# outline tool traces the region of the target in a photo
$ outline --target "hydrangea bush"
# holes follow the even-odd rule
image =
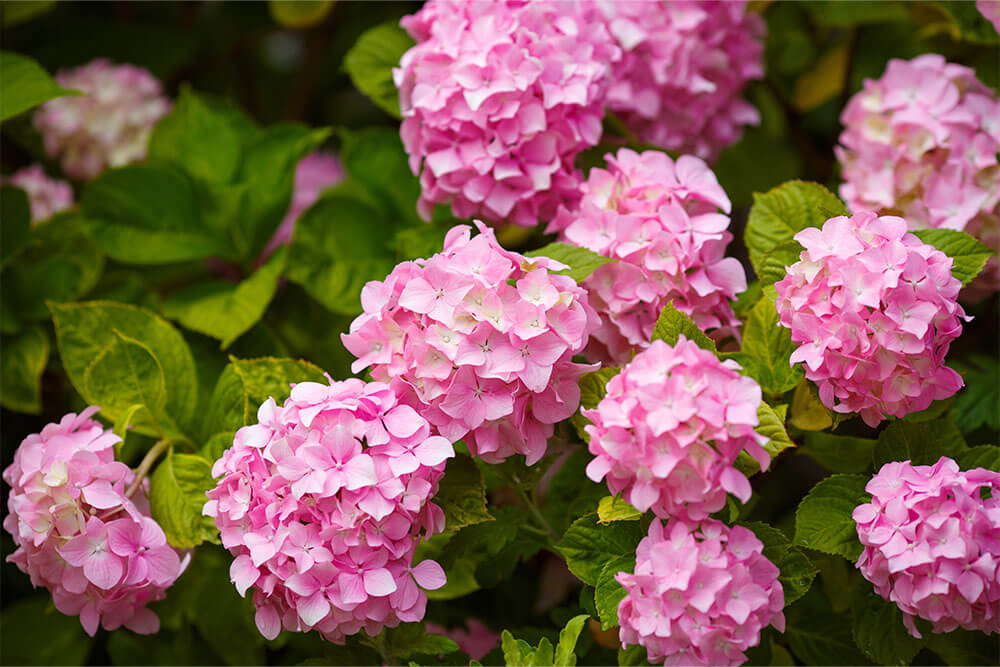
[[[1000,377],[997,349],[998,127],[996,3],[429,0],[423,3],[319,2],[98,5],[79,3],[2,3],[0,15],[0,395],[4,497],[0,661],[5,664],[480,665],[996,664],[1000,651]]]

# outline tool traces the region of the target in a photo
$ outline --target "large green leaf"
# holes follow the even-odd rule
[[[50,344],[44,329],[36,325],[24,330],[16,336],[0,336],[0,347],[3,351],[0,355],[0,405],[8,409],[35,414],[41,413],[41,377],[49,358]]]
[[[662,340],[672,346],[676,345],[680,335],[683,335],[700,347],[715,353],[717,352],[716,345],[688,316],[676,309],[671,301],[664,306],[655,325],[651,340]]]
[[[617,522],[606,525],[599,525],[597,513],[591,513],[576,520],[569,528],[556,548],[564,557],[571,572],[587,584],[596,586],[601,571],[606,563],[617,557],[635,553],[636,548],[643,535],[643,530],[638,522]]]
[[[952,272],[953,276],[962,282],[963,287],[972,281],[982,270],[988,260],[995,253],[967,233],[954,230],[937,228],[933,229],[919,230],[912,232],[922,241],[933,246],[953,259]]]
[[[342,129],[337,133],[341,141],[339,157],[351,180],[368,195],[367,201],[383,212],[386,222],[393,228],[404,222],[411,223],[422,230],[430,227],[416,215],[416,204],[420,191],[419,182],[410,169],[407,156],[397,129],[374,127],[352,131]],[[440,252],[440,243],[433,252]]]
[[[1000,636],[994,635],[990,636],[982,632],[966,630],[959,628],[947,633],[932,633],[927,638],[927,647],[943,658],[946,664],[954,666],[977,665],[996,665],[1000,654]]]
[[[614,578],[618,572],[634,573],[636,558],[635,552],[617,557],[605,563],[600,572],[595,587],[595,605],[601,624],[602,629],[606,630],[618,625],[619,621],[617,612],[619,603],[626,595],[625,588]]]
[[[985,354],[974,354],[963,363],[953,365],[962,374],[966,385],[956,397],[952,412],[954,419],[963,432],[970,433],[984,425],[995,432],[1000,431],[1000,364],[997,359]]]
[[[857,558],[862,550],[852,515],[857,506],[870,500],[864,489],[869,477],[861,475],[835,474],[817,484],[803,500],[796,511],[794,544],[853,560]]]
[[[774,304],[767,298],[762,298],[752,310],[743,330],[743,340],[740,352],[732,355],[732,358],[739,362],[749,376],[755,379],[767,395],[777,397],[796,387],[803,378],[803,372],[800,365],[792,366],[789,362],[790,356],[797,346],[792,342],[789,330],[780,325],[779,318]]]
[[[445,512],[445,530],[451,532],[467,526],[495,520],[486,509],[485,486],[482,473],[471,458],[462,453],[447,461],[445,474],[439,483],[439,489],[433,500]]]
[[[859,581],[855,586],[851,602],[851,608],[853,621],[852,632],[856,644],[867,656],[880,665],[908,665],[926,643],[926,639],[918,639],[911,636],[903,624],[902,613],[897,605],[884,599],[873,591],[871,584],[866,581]]]
[[[951,418],[947,417],[933,421],[917,423],[899,420],[892,423],[881,432],[873,452],[873,463],[876,470],[880,469],[884,464],[893,461],[909,461],[914,465],[933,465],[943,456],[956,458],[966,451],[967,446],[961,433]]]
[[[852,638],[850,618],[845,614],[811,610],[807,613],[788,614],[787,625],[784,635],[792,651],[804,665],[860,665],[869,664],[864,654],[859,651]]]
[[[813,432],[806,435],[800,451],[818,462],[833,473],[862,473],[868,471],[871,464],[872,456],[876,443],[873,439],[837,435],[823,432]]]
[[[797,241],[791,240],[779,244],[773,248],[762,258],[758,276],[761,286],[771,285],[783,279],[787,273],[788,267],[798,262],[803,248]]]
[[[205,493],[215,486],[211,473],[212,463],[197,455],[173,453],[172,447],[165,458],[156,468],[150,482],[150,504],[152,516],[162,527],[169,543],[177,548],[192,548],[213,537],[215,530],[211,518],[202,515],[202,509],[207,500]]]
[[[956,461],[963,470],[967,470],[975,468],[984,468],[996,472],[1000,472],[1000,447],[993,445],[981,445],[969,449],[962,454]]]
[[[34,60],[19,54],[3,51],[0,55],[0,123],[51,99],[79,93],[64,89],[55,83],[49,75]]]
[[[415,44],[411,37],[395,22],[390,22],[375,27],[363,33],[344,57],[344,66],[356,88],[366,95],[378,106],[394,117],[400,118],[398,95],[392,76],[392,69],[398,66],[400,59],[405,52]]]
[[[526,257],[547,257],[567,265],[569,269],[556,272],[567,275],[580,283],[601,266],[616,261],[585,248],[559,242],[554,242],[535,250],[526,253]]]
[[[0,617],[0,662],[6,665],[86,665],[94,640],[84,632],[78,617],[65,615],[53,608],[51,595],[41,592],[19,600],[11,596]],[[39,633],[44,627],[44,640],[40,640]]]
[[[4,264],[26,246],[30,241],[31,218],[29,201],[26,192],[18,187],[3,185],[0,189],[0,237],[0,265]]]
[[[783,589],[785,606],[791,604],[807,593],[817,573],[817,569],[800,549],[795,547],[780,530],[762,522],[754,522],[745,525],[764,543],[763,555],[780,569],[779,580]]]
[[[600,499],[597,510],[598,516],[598,523],[603,524],[619,521],[625,521],[638,520],[643,514],[619,496],[608,495]]]

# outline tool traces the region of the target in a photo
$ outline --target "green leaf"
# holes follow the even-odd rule
[[[965,286],[970,282],[981,272],[989,258],[995,253],[967,233],[954,230],[938,228],[934,229],[917,230],[912,233],[918,237],[923,242],[931,245],[953,259],[952,274]]]
[[[600,570],[595,587],[595,606],[602,624],[601,629],[606,630],[619,625],[618,605],[626,595],[624,587],[615,580],[615,575],[620,572],[625,572],[632,574],[635,568],[636,560],[635,552],[617,557],[607,562]]]
[[[808,592],[818,571],[805,554],[791,543],[782,531],[762,522],[754,522],[745,525],[764,543],[763,555],[780,569],[779,580],[783,588],[785,605],[790,605]]]
[[[676,345],[680,335],[683,334],[687,339],[693,341],[698,347],[717,353],[716,345],[690,318],[673,307],[672,301],[664,306],[655,325],[651,341],[662,340],[672,346]]]
[[[762,259],[758,275],[761,286],[771,285],[783,279],[787,273],[788,267],[799,261],[803,248],[795,239],[780,243],[769,251]]]
[[[585,374],[580,378],[579,383],[581,394],[580,409],[594,409],[606,394],[606,386],[608,381],[622,371],[620,367],[605,367],[593,372]],[[580,438],[585,442],[589,442],[589,437],[584,428],[592,422],[583,416],[579,409],[570,419]]]
[[[745,241],[753,267],[759,276],[764,268],[764,258],[780,245],[792,240],[795,234],[808,227],[821,227],[831,215],[848,215],[845,206],[834,194],[820,184],[794,180],[782,184],[765,193],[754,193],[745,233]]]
[[[863,473],[869,470],[876,441],[872,439],[837,435],[819,432],[813,432],[806,435],[800,451],[812,458],[832,472],[837,473]]]
[[[906,22],[909,18],[909,13],[905,3],[894,0],[886,0],[876,3],[860,3],[844,2],[840,0],[814,0],[802,6],[817,24],[830,27],[851,27],[868,24],[891,22]]]
[[[996,665],[1000,654],[1000,636],[989,636],[982,632],[970,631],[959,628],[947,633],[932,633],[927,638],[927,646],[935,653],[942,657],[946,664],[955,666],[974,665]]]
[[[556,665],[572,667],[577,664],[577,658],[575,652],[576,646],[581,632],[588,619],[588,615],[584,614],[571,618],[560,632],[559,639],[555,649],[553,664]]]
[[[857,559],[862,550],[852,515],[855,508],[870,499],[864,489],[869,477],[862,475],[835,474],[818,483],[801,502],[796,512],[794,545],[810,548],[833,555],[839,555],[851,560]]]
[[[16,411],[37,414],[41,413],[41,378],[49,358],[50,344],[44,329],[38,325],[25,329],[16,336],[0,336],[0,347],[3,351],[0,355],[0,406]]]
[[[445,530],[451,533],[464,527],[495,520],[486,509],[486,490],[482,473],[471,458],[463,454],[457,454],[455,458],[449,460],[446,464],[445,474],[439,483],[439,489],[433,500],[445,512]]]
[[[860,665],[869,664],[864,654],[859,651],[852,638],[849,616],[825,611],[817,611],[811,610],[807,613],[797,614],[788,614],[787,626],[784,635],[793,653],[804,665]]]
[[[77,92],[64,89],[55,83],[45,70],[40,67],[34,60],[19,54],[3,51],[0,55],[0,123],[51,99],[67,95],[79,94]]]
[[[903,624],[902,613],[897,605],[884,599],[873,591],[872,586],[866,581],[859,581],[855,586],[851,604],[853,621],[852,632],[856,644],[867,656],[880,665],[908,665],[926,643],[926,639],[918,639],[911,636]]]
[[[388,654],[395,660],[402,660],[416,654],[435,655],[452,653],[459,650],[458,645],[450,639],[436,634],[428,634],[425,630],[424,623],[403,623],[394,628],[385,629],[385,648]]]
[[[186,327],[220,340],[222,349],[226,348],[249,329],[262,317],[276,290],[279,276],[284,268],[288,251],[280,247],[267,261],[248,278],[236,285],[221,281],[205,282],[174,292],[163,301],[163,311],[166,316],[179,322]]]
[[[585,447],[577,447],[559,464],[556,472],[546,493],[542,510],[551,527],[559,534],[563,534],[571,522],[581,515],[595,510],[601,498],[607,495],[607,486],[603,483],[595,483],[586,477],[586,467],[593,458]]]
[[[815,387],[810,382],[803,380],[796,386],[791,406],[791,417],[789,424],[803,431],[822,431],[833,425],[834,421],[832,413],[823,405],[818,396]]]
[[[56,4],[56,0],[3,0],[0,4],[2,8],[2,26],[7,27],[17,25],[31,20],[51,10]]]
[[[146,409],[144,404],[140,403],[136,403],[127,407],[114,422],[113,427],[113,433],[121,438],[121,442],[115,444],[115,458],[122,461],[122,452],[125,447],[129,432],[136,417],[142,411]]]
[[[618,496],[609,495],[604,497],[599,501],[598,510],[598,524],[605,524],[617,521],[629,521],[638,519],[643,515],[637,509]]]
[[[420,186],[416,177],[409,168],[408,157],[396,128],[367,128],[362,130],[352,131],[342,129],[337,132],[341,142],[338,155],[351,180],[367,195],[366,202],[382,210],[387,225],[391,228],[402,222],[412,223],[422,229],[433,228],[417,216],[416,203],[420,193]],[[442,246],[439,242],[432,252],[439,252]]]
[[[923,30],[931,34],[942,32],[948,34],[952,39],[965,41],[979,44],[994,45],[1000,44],[1000,35],[992,23],[978,9],[972,1],[967,2],[938,2],[926,3],[931,7],[935,8],[943,15],[944,21],[926,26]]]
[[[780,453],[797,445],[790,438],[784,426],[784,416],[787,409],[787,405],[780,405],[773,409],[767,402],[762,402],[758,409],[758,424],[755,430],[769,440],[762,446],[773,461]],[[740,471],[749,476],[760,472],[760,467],[756,460],[745,451],[741,451],[734,466]]]
[[[162,369],[166,396],[164,411],[181,429],[190,426],[198,401],[198,385],[194,362],[189,349],[183,338],[169,323],[147,310],[120,303],[95,301],[66,304],[50,303],[62,363],[73,385],[84,398],[102,406],[108,418],[115,420],[120,415],[107,412],[107,406],[89,397],[89,388],[100,387],[100,375],[96,375],[97,371],[88,369],[104,350],[118,344],[115,330],[123,336],[144,346]],[[116,402],[116,408],[123,412],[139,400]],[[153,368],[147,363],[144,367]]]
[[[804,377],[801,365],[792,366],[789,362],[790,356],[797,346],[792,342],[789,330],[781,325],[774,304],[768,299],[762,298],[752,310],[743,330],[743,340],[740,352],[730,356],[742,365],[747,375],[755,379],[767,395],[774,397],[780,396],[800,383]]]
[[[585,248],[559,242],[555,242],[524,254],[528,257],[547,257],[568,266],[568,269],[553,272],[569,276],[580,283],[599,267],[616,261]]]
[[[190,175],[207,183],[218,184],[230,182],[240,165],[241,151],[241,135],[231,126],[229,118],[207,104],[186,85],[181,88],[180,94],[170,114],[161,119],[154,129],[149,141],[148,157],[150,161],[168,162],[185,170]]]
[[[31,224],[31,218],[29,201],[25,191],[18,187],[5,185],[0,188],[0,236],[0,265],[4,264],[26,246],[31,240],[30,228]]]
[[[397,119],[401,117],[398,99],[398,92],[392,79],[392,69],[398,66],[401,56],[414,45],[414,40],[394,21],[374,27],[363,33],[344,57],[344,66],[356,88],[371,99],[379,107]]]
[[[645,648],[639,645],[630,645],[626,648],[618,648],[618,665],[621,667],[632,666],[632,667],[649,665],[647,658],[647,652]]]
[[[205,493],[215,486],[211,473],[212,463],[198,455],[176,454],[171,447],[166,457],[156,468],[150,480],[150,504],[152,516],[162,527],[169,543],[176,548],[191,548],[213,538],[215,530],[211,517],[202,516],[202,509],[207,501]]]
[[[228,256],[232,253],[223,233],[205,224],[201,217],[193,183],[185,173],[169,165],[139,164],[106,171],[86,187],[82,199],[83,224],[97,245],[112,258],[128,264],[160,264],[199,259],[213,255]]]
[[[642,527],[636,522],[617,522],[606,525],[597,524],[597,513],[590,513],[573,522],[562,539],[556,546],[557,551],[565,558],[570,571],[585,583],[596,586],[601,570],[605,564],[616,557],[635,553],[636,548],[643,535]]]
[[[0,644],[0,661],[5,665],[85,665],[95,641],[84,632],[78,617],[65,615],[54,609],[50,595],[41,592],[18,600],[12,595],[0,618],[4,640]],[[44,640],[40,640],[39,631],[44,627]]]
[[[929,422],[916,423],[899,420],[893,422],[880,433],[873,454],[873,462],[876,472],[887,462],[909,460],[914,465],[933,465],[943,456],[958,458],[967,448],[964,438],[952,419],[945,418]]]
[[[992,445],[983,445],[970,448],[964,452],[958,457],[957,462],[962,470],[967,470],[975,468],[984,468],[996,472],[1000,472],[1000,447]]]
[[[282,26],[289,28],[308,28],[319,24],[328,16],[334,5],[335,0],[268,0],[269,11],[273,19]]]
[[[953,405],[952,413],[956,423],[963,432],[970,433],[984,425],[995,433],[1000,430],[1000,364],[997,359],[983,354],[974,354],[967,361],[952,364],[962,375],[966,386],[959,392]]]

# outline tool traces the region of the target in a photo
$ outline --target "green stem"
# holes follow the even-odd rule
[[[172,444],[173,440],[169,439],[162,439],[155,444],[146,454],[135,471],[135,477],[133,481],[126,491],[125,496],[129,498],[137,491],[153,464],[162,452]]]
[[[514,487],[515,491],[528,508],[541,529],[552,545],[559,541],[559,536],[552,528],[542,513],[536,501],[534,489],[529,496],[522,484],[518,483]]]

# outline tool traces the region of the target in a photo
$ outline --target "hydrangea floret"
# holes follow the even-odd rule
[[[962,283],[951,274],[952,259],[907,231],[907,222],[901,218],[868,212],[832,218],[820,228],[806,228],[793,237],[804,247],[799,260],[775,286],[777,290],[776,306],[782,325],[790,329],[792,341],[800,345],[790,356],[790,363],[805,363],[805,376],[818,385],[820,399],[826,407],[841,413],[859,413],[868,425],[875,427],[888,415],[899,417],[928,408],[932,401],[952,396],[964,384],[958,373],[943,364],[951,342],[960,335],[965,312],[956,300]]]
[[[529,465],[542,458],[556,423],[570,417],[580,405],[579,377],[594,366],[572,362],[572,357],[582,351],[599,320],[584,291],[571,277],[554,273],[569,267],[546,257],[528,258],[500,247],[491,229],[476,221],[480,233],[472,238],[470,226],[454,226],[445,237],[443,251],[428,259],[399,263],[384,281],[369,282],[360,294],[364,313],[355,319],[342,342],[357,359],[352,366],[353,373],[368,367],[374,380],[390,383],[406,403],[418,410],[442,436],[453,442],[464,438],[470,452],[493,464],[515,454],[524,454]]]
[[[280,246],[289,244],[292,239],[296,222],[301,215],[317,201],[324,190],[337,184],[344,179],[344,172],[336,155],[325,151],[314,151],[301,159],[295,168],[293,192],[288,211],[262,253],[262,258],[268,257]]]
[[[50,157],[59,159],[64,173],[74,180],[85,181],[95,177],[106,169],[140,161],[146,157],[149,138],[156,123],[169,112],[171,104],[164,94],[160,82],[146,70],[132,65],[116,65],[105,59],[97,59],[83,66],[58,72],[53,79],[62,87],[83,94],[60,97],[46,102],[34,113],[33,120],[42,137],[46,152]]]
[[[402,58],[394,74],[403,120],[400,133],[414,173],[419,175],[422,188],[417,210],[428,220],[435,204],[449,203],[456,218],[479,217],[492,222],[506,221],[529,227],[554,216],[559,205],[576,201],[580,177],[572,162],[581,150],[597,144],[602,132],[603,103],[612,62],[620,53],[592,3],[507,0],[492,2],[468,2],[464,0],[431,0],[418,12],[400,22],[417,42]]]
[[[665,526],[657,518],[637,548],[634,574],[620,572],[615,577],[628,593],[618,606],[619,636],[623,645],[640,645],[647,648],[649,662],[670,665],[740,665],[747,659],[744,651],[759,643],[761,630],[770,625],[784,632],[784,591],[778,579],[779,569],[762,554],[763,545],[753,532],[741,526],[728,527],[719,521],[709,519],[698,524],[672,519]]]
[[[354,378],[339,382],[296,384],[281,407],[271,397],[257,410],[258,424],[239,429],[233,444],[215,464],[212,473],[218,485],[209,492],[204,514],[214,517],[224,546],[235,556],[229,574],[241,596],[253,586],[257,628],[267,639],[274,639],[283,628],[290,631],[317,630],[325,639],[338,643],[363,629],[373,637],[385,627],[422,620],[427,600],[423,589],[435,589],[445,584],[443,569],[433,560],[412,563],[418,540],[444,530],[444,512],[432,502],[447,459],[455,455],[451,442],[432,434],[428,422],[409,406],[402,404],[387,383],[367,383]]]
[[[759,115],[755,108],[739,97],[747,83],[763,76],[763,39],[766,29],[761,15],[746,12],[745,1],[704,2],[685,0],[672,0],[668,2],[634,2],[615,0],[600,0],[597,4],[622,52],[622,57],[614,66],[606,103],[642,141],[676,151],[693,154],[707,160],[714,160],[721,150],[739,140],[745,126],[759,123]]]
[[[13,173],[9,178],[3,179],[3,184],[9,184],[20,188],[25,191],[29,201],[31,223],[35,224],[48,219],[57,213],[70,208],[73,204],[74,197],[71,185],[65,181],[48,177],[43,168],[40,164],[32,164]]]
[[[744,270],[737,259],[723,256],[732,236],[728,230],[730,201],[707,165],[697,157],[683,155],[675,161],[660,151],[637,152],[621,148],[616,155],[607,155],[607,169],[593,168],[583,186],[579,210],[561,209],[548,231],[561,230],[563,240],[618,260],[600,267],[583,282],[594,307],[601,316],[601,326],[594,334],[587,353],[590,358],[620,364],[628,361],[635,349],[647,346],[660,312],[668,302],[718,339],[737,335],[738,323],[729,300],[747,288]]]
[[[840,118],[845,127],[836,150],[845,183],[839,189],[852,211],[872,210],[905,217],[911,229],[942,227],[971,233],[994,250],[1000,250],[1000,99],[976,77],[973,69],[947,62],[941,55],[926,54],[909,61],[891,60],[882,78],[865,80],[864,89],[852,97]],[[974,299],[1000,287],[1000,266],[994,259],[969,293]]]
[[[14,454],[13,463],[3,471],[3,479],[11,488],[4,526],[18,547],[7,559],[30,576],[33,585],[50,589],[56,609],[67,615],[79,615],[84,630],[93,637],[99,626],[111,631],[123,626],[137,633],[150,634],[159,630],[159,618],[146,604],[165,598],[165,592],[185,568],[190,556],[181,557],[167,542],[163,529],[151,518],[147,496],[148,479],[137,483],[134,473],[125,464],[114,460],[114,445],[122,439],[91,418],[99,409],[92,406],[78,414],[71,413],[24,439]]]
[[[589,451],[595,456],[585,471],[595,483],[606,477],[609,489],[643,512],[650,509],[660,518],[681,517],[697,521],[724,507],[728,491],[745,503],[751,495],[750,482],[733,464],[744,448],[765,470],[771,460],[762,446],[767,440],[755,431],[762,391],[752,379],[738,374],[739,365],[733,360],[723,361],[681,335],[674,347],[658,339],[637,356],[607,383],[607,393],[595,409],[581,411],[593,423],[585,427],[590,438]]]
[[[872,496],[871,502],[860,505],[853,512],[859,538],[864,548],[856,566],[882,597],[898,605],[910,634],[921,637],[915,623],[917,617],[932,622],[934,633],[949,632],[959,628],[1000,634],[1000,581],[997,577],[1000,563],[1000,474],[983,468],[961,471],[955,461],[942,456],[934,466],[911,465],[910,461],[886,463],[865,487]]]

